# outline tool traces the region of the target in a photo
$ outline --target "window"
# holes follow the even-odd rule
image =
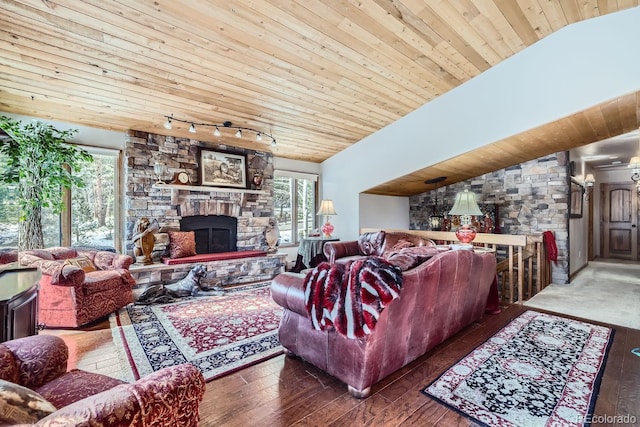
[[[298,243],[300,237],[308,236],[316,226],[316,187],[317,179],[316,175],[285,171],[275,171],[274,178],[274,209],[280,232],[280,244],[285,245],[289,244],[293,245]]]
[[[0,183],[0,228],[2,231],[0,234],[0,249],[14,249],[18,247],[18,233],[19,209],[17,201],[18,194],[16,185],[9,185],[4,183]],[[4,165],[5,157],[0,153],[0,165]]]
[[[83,188],[72,188],[64,200],[65,206],[62,214],[56,215],[49,209],[43,209],[42,216],[43,237],[45,247],[58,246],[86,246],[119,249],[117,234],[117,216],[118,210],[116,193],[118,178],[118,151],[82,147],[93,155],[95,161],[86,163],[79,173],[86,184]],[[18,225],[19,217],[16,187],[0,183],[0,227],[3,231],[0,235],[0,248],[18,248]]]
[[[72,246],[83,246],[116,248],[115,240],[116,210],[115,199],[116,187],[117,155],[87,148],[94,158],[93,162],[87,163],[79,174],[86,185],[82,188],[72,188],[70,197],[71,201],[70,220],[70,233],[62,238],[70,240]]]

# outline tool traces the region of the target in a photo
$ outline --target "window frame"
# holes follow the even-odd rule
[[[274,170],[274,180],[281,177],[285,178],[289,178],[293,180],[293,187],[291,205],[291,242],[286,243],[279,245],[282,247],[295,247],[299,245],[300,239],[298,229],[298,190],[299,180],[305,180],[313,182],[313,204],[312,208],[313,214],[313,219],[312,228],[314,229],[318,227],[318,217],[315,212],[316,212],[318,205],[318,186],[319,176],[316,174],[285,170]],[[274,217],[275,215],[275,205],[274,207]],[[274,189],[274,196],[275,194],[275,187]]]
[[[112,156],[115,157],[114,180],[114,248],[118,253],[122,253],[123,246],[121,222],[123,217],[122,204],[123,184],[122,175],[123,154],[121,150],[105,148],[76,144],[76,146],[85,150],[92,154]],[[61,246],[68,247],[72,245],[72,212],[71,208],[72,204],[71,193],[71,189],[64,189],[63,196],[64,209],[60,214],[60,240]]]

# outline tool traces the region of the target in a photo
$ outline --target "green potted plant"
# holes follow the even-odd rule
[[[84,187],[84,182],[72,173],[79,171],[82,164],[94,159],[87,151],[66,143],[67,139],[74,135],[78,130],[59,130],[51,125],[35,120],[25,124],[21,122],[5,116],[0,116],[0,128],[10,137],[4,139],[0,147],[0,158],[4,159],[0,174],[0,182],[16,185],[18,190],[18,204],[20,213],[19,236],[19,250],[43,248],[42,212],[43,208],[51,208],[54,213],[60,213],[63,208],[63,190],[73,186]]]

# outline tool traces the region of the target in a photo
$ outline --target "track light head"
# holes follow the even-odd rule
[[[242,133],[241,129],[238,129],[235,134],[235,137],[240,138],[242,137]]]
[[[194,123],[191,123],[191,124],[188,131],[191,133],[196,133],[196,128]]]
[[[221,136],[221,133],[218,127],[219,126],[215,126],[214,133],[213,131],[214,136],[219,137]]]
[[[262,140],[262,136],[260,132],[259,131],[256,135],[256,139],[257,141],[261,141]]]
[[[271,146],[276,146],[277,144],[275,139],[272,139]]]
[[[164,128],[168,130],[171,130],[172,128],[172,124],[171,117],[167,116],[166,119],[167,119],[165,123],[164,124]]]

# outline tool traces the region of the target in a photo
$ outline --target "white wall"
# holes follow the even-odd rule
[[[383,227],[395,222],[404,198],[367,197],[365,206],[358,194],[377,185],[504,138],[569,115],[621,95],[640,89],[640,55],[630,54],[637,51],[637,42],[640,38],[640,7],[573,24],[551,35],[359,142],[322,163],[323,198],[331,198],[340,214],[332,220],[343,238],[356,237],[363,218],[371,219],[361,213],[364,208],[377,211],[378,224],[367,224]]]
[[[409,198],[403,197],[380,196],[365,194],[360,194],[359,200],[360,212],[359,222],[361,228],[374,228],[384,224],[384,228],[403,229],[408,229],[410,224],[409,207]]]
[[[67,141],[72,143],[95,147],[99,147],[112,149],[123,150],[125,146],[125,134],[122,132],[118,132],[67,123],[39,118],[0,112],[0,114],[26,123],[35,119],[42,122],[53,125],[57,129],[63,131],[73,129],[79,130],[73,137]]]

